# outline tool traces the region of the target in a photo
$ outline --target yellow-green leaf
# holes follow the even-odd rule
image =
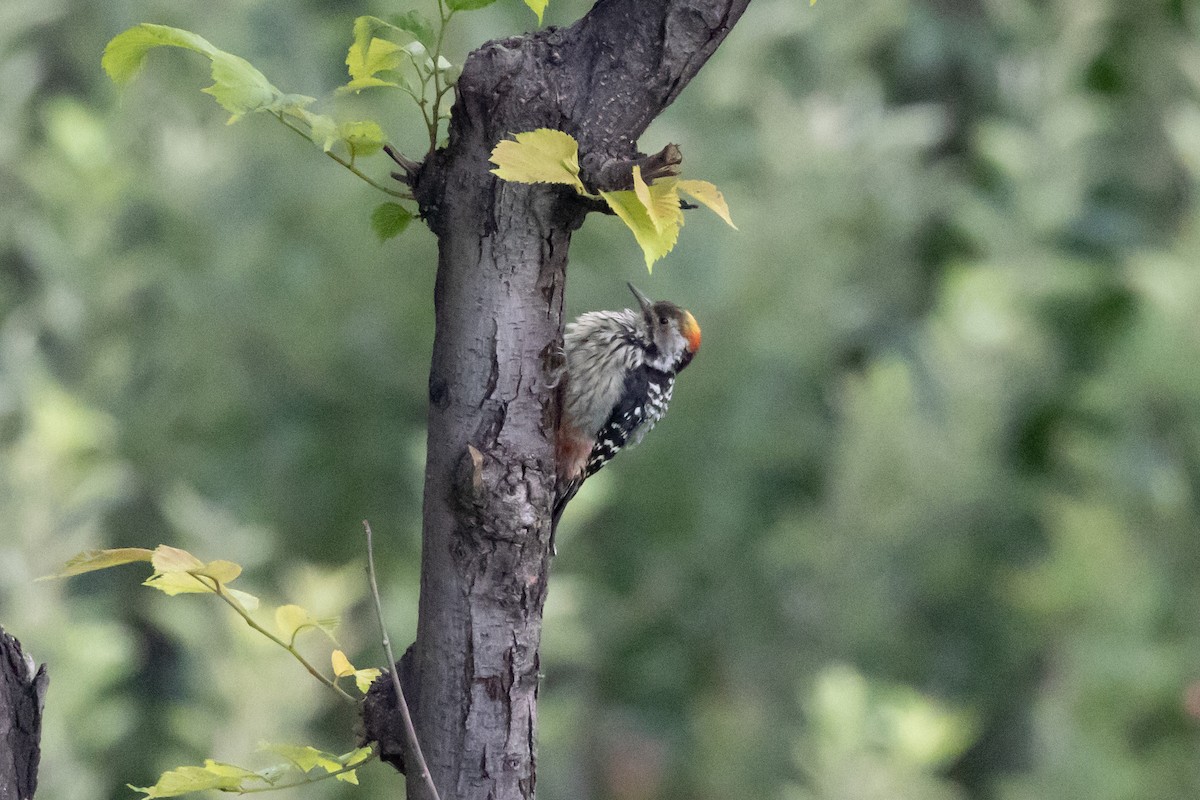
[[[307,772],[315,768],[320,768],[327,772],[334,772],[346,766],[333,754],[318,750],[310,746],[303,746],[283,744],[268,744],[263,747],[282,756],[292,763],[303,772]]]
[[[352,766],[363,762],[372,755],[374,751],[372,746],[365,746],[356,749],[339,757],[342,764],[346,766]]]
[[[240,590],[223,587],[223,592],[237,602],[245,611],[254,611],[259,607],[260,601],[258,597]]]
[[[144,581],[143,585],[156,589],[170,596],[186,593],[216,593],[216,584],[210,579],[201,578],[186,572],[173,572],[157,573]]]
[[[372,36],[366,44],[357,38],[350,47],[345,61],[352,81],[373,78],[378,72],[398,69],[406,57],[400,45],[388,40]]]
[[[144,23],[120,33],[107,44],[101,65],[114,82],[123,83],[132,78],[141,67],[149,50],[162,46],[179,47],[203,54],[210,59],[213,85],[202,90],[211,95],[231,114],[231,124],[246,113],[257,111],[281,111],[300,108],[314,102],[314,98],[293,94],[285,94],[270,83],[264,75],[246,60],[217,48],[202,37],[188,31],[166,26]]]
[[[678,180],[677,185],[679,190],[705,206],[715,213],[731,227],[737,230],[737,226],[732,222],[728,206],[722,194],[715,185],[707,181],[697,180]]]
[[[331,655],[331,661],[334,674],[338,677],[347,677],[355,673],[355,667],[351,664],[343,651],[339,649],[335,649]]]
[[[160,545],[155,549],[151,560],[155,571],[159,573],[184,572],[204,567],[204,562],[187,551],[166,545]]]
[[[206,759],[204,767],[190,766],[180,767],[162,774],[156,784],[150,787],[128,787],[144,794],[150,798],[173,797],[189,793],[207,790],[238,791],[245,788],[242,782],[251,780],[263,782],[264,778],[257,774],[239,767]]]
[[[343,651],[335,649],[331,655],[331,660],[334,673],[338,678],[353,676],[357,687],[361,693],[366,694],[374,680],[383,672],[377,668],[356,669],[349,661]]]
[[[543,21],[543,14],[545,9],[548,4],[549,0],[524,0],[525,3],[537,16],[539,26]]]
[[[490,5],[497,0],[446,0],[448,7],[453,10],[460,11],[476,10]]]
[[[378,668],[368,668],[354,671],[356,686],[361,693],[366,694],[373,683],[379,676],[383,672]]]
[[[314,617],[305,609],[298,605],[290,604],[279,607],[275,613],[276,624],[285,639],[290,643],[294,642],[296,635],[303,630],[309,628],[316,628],[323,631],[332,638],[330,631],[336,624],[337,619],[319,619]]]
[[[344,767],[353,766],[362,763],[372,755],[374,751],[372,747],[368,746],[354,750],[339,757],[339,761],[343,764]],[[356,770],[351,770],[336,777],[339,779],[357,785],[358,783]]]
[[[276,99],[282,96],[282,92],[273,86],[264,75],[243,58],[221,51],[213,54],[211,72],[214,84],[201,90],[209,94],[231,114],[231,123],[246,113],[271,106]]]
[[[223,585],[235,580],[241,573],[242,569],[240,565],[226,560],[215,560],[191,571],[193,574],[206,576],[212,578]]]
[[[277,608],[275,614],[276,625],[284,639],[291,641],[302,628],[311,626],[315,624],[310,615],[305,609],[298,605],[288,604]]]
[[[647,186],[641,175],[640,167],[636,165],[632,168],[634,191],[645,208],[657,231],[661,233],[667,226],[672,225],[677,228],[684,223],[675,178],[663,178]]]
[[[289,114],[303,122],[309,127],[309,139],[323,148],[325,152],[330,151],[339,138],[338,123],[330,115],[316,114],[305,109],[296,109]]]
[[[582,195],[587,193],[579,177],[578,146],[573,137],[561,131],[544,128],[516,134],[514,138],[500,141],[493,149],[490,159],[497,167],[490,172],[505,180],[526,183],[554,183],[574,186]]]
[[[343,123],[338,126],[337,132],[340,139],[344,141],[353,157],[365,156],[370,155],[381,150],[385,142],[385,134],[378,123],[368,120],[359,120]]]
[[[671,251],[677,242],[680,224],[666,225],[660,230],[650,216],[647,208],[635,191],[600,192],[602,196],[612,210],[633,233],[637,243],[641,247],[648,270],[652,270],[652,264]]]
[[[65,563],[62,569],[55,573],[38,579],[47,580],[54,578],[63,578],[129,563],[151,561],[152,551],[142,548],[117,548],[113,549],[86,551],[75,556]]]
[[[236,600],[247,610],[252,610],[258,606],[258,599],[252,595],[238,590],[226,588],[227,584],[237,578],[241,572],[241,565],[225,560],[215,560],[206,564],[192,554],[184,550],[161,544],[153,553],[151,560],[156,573],[142,583],[172,596],[184,593],[216,593],[219,589]]]
[[[102,67],[112,80],[117,83],[127,82],[140,70],[149,51],[159,46],[173,46],[192,50],[210,57],[219,50],[202,37],[189,31],[155,24],[143,23],[120,33],[108,42],[102,57]]]
[[[338,94],[352,93],[357,93],[365,89],[382,87],[397,88],[401,88],[403,84],[393,81],[389,81],[375,77],[366,77],[352,80],[336,90]]]

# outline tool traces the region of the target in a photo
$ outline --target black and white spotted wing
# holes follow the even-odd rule
[[[591,476],[628,444],[637,444],[666,412],[673,390],[674,376],[645,365],[631,371],[626,377],[622,395],[605,425],[599,431],[586,468],[586,476]]]

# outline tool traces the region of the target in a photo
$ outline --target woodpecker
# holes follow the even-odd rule
[[[556,444],[557,484],[552,530],[556,527],[566,505],[578,491],[584,480],[600,469],[624,447],[636,445],[665,413],[672,395],[676,375],[689,364],[701,345],[701,330],[692,314],[668,301],[653,302],[631,284],[627,284],[639,303],[639,310],[587,312],[565,328],[566,371],[563,403]]]

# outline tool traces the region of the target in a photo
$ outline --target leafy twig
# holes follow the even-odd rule
[[[208,576],[192,575],[196,579],[209,588],[226,603],[252,628],[288,652],[312,675],[319,681],[335,691],[344,699],[349,702],[356,705],[360,702],[331,680],[322,674],[291,644],[286,643],[256,622],[245,608],[234,598],[227,594],[220,582]]]
[[[434,783],[419,743],[408,706],[399,680],[397,664],[392,650],[383,615],[380,595],[377,584],[373,553],[373,534],[369,522],[364,519],[363,524],[367,540],[368,574],[372,595],[380,628],[383,648],[389,665],[389,672],[405,728],[407,751],[416,761],[421,777],[431,800],[440,800],[440,796]]]
[[[238,788],[235,793],[239,794],[258,793],[288,789],[311,784],[347,773],[352,772],[379,757],[377,748],[370,755],[355,763],[334,771],[321,774],[314,777],[286,784],[273,784],[265,787],[247,788]]]
[[[414,196],[410,193],[398,191],[377,182],[357,168],[353,163],[342,158],[331,150],[324,150],[325,154],[334,161],[341,165],[373,187],[392,196],[408,200],[415,200]],[[311,143],[315,143],[309,133],[292,123],[280,112],[275,112],[275,116],[284,125]]]

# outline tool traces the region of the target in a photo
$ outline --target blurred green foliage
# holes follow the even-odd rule
[[[689,166],[724,189],[741,233],[698,212],[651,279],[619,221],[594,218],[574,238],[568,297],[570,312],[627,304],[626,279],[692,309],[705,329],[704,351],[681,380],[671,414],[650,439],[592,480],[564,519],[545,621],[539,795],[554,800],[930,798],[1172,800],[1200,795],[1200,547],[1200,206],[1200,6],[1177,0],[820,0],[757,0],[709,65],[643,139],[643,150],[680,143]],[[356,665],[380,663],[363,589],[361,519],[370,518],[379,537],[385,599],[396,641],[411,639],[415,620],[426,379],[432,332],[433,237],[416,226],[383,247],[370,232],[369,211],[382,198],[266,118],[224,127],[225,113],[201,93],[208,65],[185,54],[153,54],[148,72],[120,93],[99,72],[108,38],[141,20],[185,27],[254,62],[283,90],[321,95],[341,83],[352,18],[401,10],[396,5],[228,0],[185,7],[159,0],[6,0],[0,19],[0,619],[51,670],[41,794],[56,799],[123,797],[167,768],[212,757],[247,764],[261,739],[349,750],[352,719],[305,674],[205,597],[160,597],[118,570],[63,582],[30,583],[84,548],[168,544],[245,564],[248,590],[344,619],[339,638]],[[450,46],[454,61],[481,41],[528,28],[526,6],[506,1],[464,18]],[[313,788],[306,797],[395,797],[395,778],[382,767],[363,771],[363,789]],[[422,125],[396,112],[390,131],[403,152],[419,154]],[[555,0],[546,22],[566,24],[585,11],[585,0]]]

